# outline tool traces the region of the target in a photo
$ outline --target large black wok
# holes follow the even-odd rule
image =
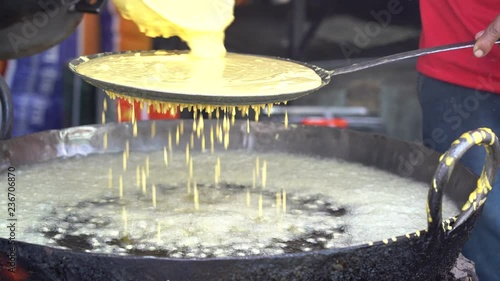
[[[253,152],[282,152],[342,159],[375,167],[399,175],[430,183],[428,202],[428,228],[405,236],[395,233],[396,238],[350,247],[275,256],[234,258],[183,259],[168,258],[116,256],[71,251],[16,241],[14,245],[17,270],[30,277],[26,280],[167,280],[173,281],[190,280],[398,280],[438,280],[452,267],[482,210],[482,202],[490,188],[487,178],[493,181],[496,175],[500,150],[496,137],[487,130],[480,130],[466,136],[455,142],[439,163],[440,155],[419,145],[375,135],[331,128],[303,127],[292,127],[287,129],[277,124],[252,124],[250,134],[246,134],[246,122],[237,122],[231,132],[231,143],[229,149]],[[132,138],[132,124],[112,124],[71,128],[59,131],[49,131],[1,142],[0,168],[5,172],[9,167],[18,167],[23,164],[47,161],[51,159],[77,155],[103,153],[103,133],[108,132],[108,149],[106,153],[124,151],[126,139],[130,139],[130,148],[137,151],[160,150],[167,144],[167,130],[175,130],[178,121],[157,121],[155,138],[151,139],[150,122],[139,123],[139,137]],[[479,179],[456,162],[465,151],[477,144],[483,145],[488,152],[484,172]],[[447,194],[461,208],[466,201],[470,203],[457,218],[443,221],[441,217],[441,202],[443,194]],[[12,245],[7,238],[0,238],[0,252],[7,253]],[[189,140],[189,132],[180,139],[179,151]]]

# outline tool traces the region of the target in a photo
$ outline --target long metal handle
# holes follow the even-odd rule
[[[447,232],[452,231],[459,226],[478,210],[491,190],[498,171],[500,158],[500,146],[499,141],[495,134],[489,129],[485,128],[481,128],[476,130],[465,133],[457,140],[453,142],[449,150],[441,156],[439,165],[434,175],[428,195],[427,211],[428,219],[428,231],[431,239],[437,239]],[[467,151],[477,145],[483,146],[487,151],[486,161],[481,174],[477,182],[477,188],[472,192],[452,226],[442,223],[442,205],[443,191],[448,182],[454,166]]]
[[[476,41],[471,41],[469,42],[439,46],[438,47],[426,48],[405,52],[387,56],[380,58],[350,65],[348,66],[338,68],[330,71],[330,76],[332,76],[349,73],[373,67],[394,62],[425,55],[468,48],[471,48],[475,45]],[[496,44],[500,44],[500,39],[494,43]]]

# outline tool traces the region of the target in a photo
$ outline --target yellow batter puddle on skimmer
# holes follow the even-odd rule
[[[194,58],[189,52],[161,51],[154,52],[109,54],[95,58],[77,65],[74,70],[79,74],[85,77],[109,84],[133,88],[144,92],[151,91],[160,93],[155,99],[163,99],[161,93],[168,93],[187,96],[191,96],[195,104],[198,96],[237,98],[242,97],[279,96],[293,93],[308,92],[321,86],[323,80],[316,72],[307,66],[294,62],[272,58],[230,53],[221,58],[207,59]]]

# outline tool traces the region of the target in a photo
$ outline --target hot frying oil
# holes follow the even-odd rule
[[[162,149],[148,153],[130,151],[127,163],[132,169],[123,169],[123,153],[95,155],[55,161],[18,168],[17,184],[22,187],[22,212],[18,212],[20,240],[59,247],[72,247],[71,237],[78,237],[90,245],[88,251],[99,253],[129,254],[144,251],[154,252],[161,256],[188,257],[271,255],[294,251],[349,246],[406,234],[426,227],[425,205],[428,186],[357,164],[278,153],[259,154],[230,150],[217,152],[217,156],[199,151],[191,151],[187,168],[182,150],[173,151],[173,160],[166,165]],[[457,209],[445,198],[445,216],[456,213]],[[256,170],[260,170],[258,181],[265,174],[266,179],[255,187]],[[0,228],[0,236],[7,237],[7,229]],[[1,198],[0,203],[6,205],[6,198]],[[145,171],[148,158],[149,174]],[[297,241],[307,241],[298,246]]]

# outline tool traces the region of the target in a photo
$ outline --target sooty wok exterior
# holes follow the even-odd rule
[[[491,187],[487,179],[494,180],[498,166],[499,150],[498,139],[489,130],[483,129],[466,134],[454,143],[448,152],[440,160],[440,155],[417,144],[391,139],[378,135],[331,128],[301,127],[292,126],[286,130],[282,125],[257,123],[251,125],[250,134],[246,134],[246,122],[237,122],[232,128],[230,149],[254,152],[279,152],[341,159],[374,167],[399,175],[429,183],[428,214],[428,230],[420,230],[413,233],[355,246],[302,253],[259,257],[189,259],[105,255],[65,250],[15,241],[16,271],[31,280],[167,280],[175,281],[192,280],[402,280],[440,280],[452,267],[482,210],[482,203]],[[48,131],[1,142],[0,168],[4,171],[9,167],[42,162],[56,158],[103,153],[103,137],[107,132],[108,142],[106,153],[120,152],[125,149],[125,141],[129,138],[131,151],[161,150],[166,144],[168,131],[175,131],[179,121],[156,121],[156,137],[152,139],[150,134],[151,122],[139,122],[138,138],[132,138],[132,125],[124,123],[76,127],[58,131]],[[476,144],[484,146],[488,152],[484,171],[479,179],[456,162],[465,151]],[[464,210],[457,218],[441,221],[441,202],[443,193],[448,195],[460,207],[466,202]],[[0,238],[0,252],[8,252],[11,245],[7,238]],[[189,131],[181,137],[180,145],[175,148],[181,150],[189,140]],[[216,150],[224,150],[222,146],[216,146]],[[185,128],[192,128],[187,121]],[[351,196],[347,188],[345,196]]]

